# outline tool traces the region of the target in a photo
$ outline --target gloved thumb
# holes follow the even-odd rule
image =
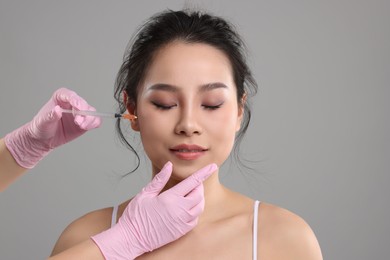
[[[153,179],[148,185],[143,188],[143,192],[146,193],[152,194],[157,196],[165,186],[169,179],[171,175],[172,171],[172,164],[169,160],[163,167],[161,170]]]
[[[43,114],[36,116],[35,120],[33,122],[34,127],[36,127],[38,132],[42,131],[43,132],[49,131],[51,128],[55,127],[54,123],[58,122],[61,119],[62,115],[61,109],[59,106],[55,106],[52,110],[47,112],[43,112]]]

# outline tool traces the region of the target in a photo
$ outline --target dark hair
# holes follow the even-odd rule
[[[164,46],[174,41],[182,41],[188,43],[202,43],[210,45],[222,51],[229,59],[232,67],[234,80],[237,90],[237,102],[241,105],[244,95],[251,96],[257,92],[257,84],[250,71],[246,63],[245,47],[242,40],[231,24],[219,17],[197,11],[177,11],[167,10],[153,16],[142,25],[136,33],[126,50],[123,63],[119,71],[117,76],[114,96],[118,103],[119,107],[119,113],[124,113],[126,110],[126,105],[123,101],[123,91],[126,91],[129,101],[136,105],[139,87],[143,80],[148,68],[153,61],[154,54]],[[238,145],[247,129],[251,118],[251,113],[248,101],[244,105],[244,116],[242,126],[236,136],[236,140],[234,150],[238,150]],[[139,157],[135,150],[126,139],[121,128],[121,120],[116,121],[116,127],[120,140],[134,152],[137,157],[137,166],[133,171],[139,167],[140,161]],[[238,151],[236,155],[238,160]]]

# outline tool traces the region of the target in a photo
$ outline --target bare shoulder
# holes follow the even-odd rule
[[[308,259],[312,260],[323,259],[318,241],[311,227],[306,222],[304,219],[288,210],[266,203],[261,203],[259,208],[258,231],[259,242],[258,243],[259,259]]]
[[[88,213],[81,217],[77,219],[67,226],[60,236],[56,243],[52,252],[52,256],[57,254],[71,247],[88,239],[92,236],[101,232],[109,228],[111,224],[111,218],[113,207],[101,209]]]

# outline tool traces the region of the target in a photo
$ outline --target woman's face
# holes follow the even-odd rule
[[[179,181],[187,177],[199,169],[211,163],[222,164],[228,157],[234,144],[235,134],[239,130],[243,112],[237,101],[237,96],[230,62],[223,52],[209,45],[198,43],[192,43],[174,42],[164,47],[157,52],[143,82],[138,95],[137,104],[134,112],[139,118],[131,124],[133,129],[139,131],[145,151],[152,162],[154,173],[158,172],[167,161],[171,161],[173,165],[173,178]]]

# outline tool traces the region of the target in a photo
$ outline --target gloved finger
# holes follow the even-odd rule
[[[81,129],[86,130],[90,130],[99,127],[101,125],[101,121],[100,117],[88,116],[87,116],[84,121],[80,126]]]
[[[89,105],[86,101],[75,92],[66,88],[59,88],[53,95],[53,99],[55,103],[59,105],[63,108],[69,109],[73,108],[77,110],[91,110],[95,111],[95,109]]]
[[[204,185],[201,185],[197,187],[190,193],[193,193],[193,196],[189,198],[187,197],[184,198],[185,202],[183,202],[179,203],[184,207],[183,213],[181,217],[182,220],[186,223],[190,222],[193,219],[197,217],[203,212],[204,208],[204,203],[203,188],[200,188]]]
[[[61,119],[62,115],[62,111],[60,107],[59,106],[55,106],[52,110],[44,113],[45,114],[40,114],[40,116],[36,117],[34,124],[37,130],[40,131],[46,131],[54,127],[56,127],[55,123],[56,123]]]
[[[97,116],[83,116],[83,121],[80,125],[81,128],[85,130],[88,130],[99,127],[101,124],[101,118]],[[85,107],[80,110],[95,111],[96,111],[96,109],[85,102],[86,103],[79,107],[83,107],[85,104]]]
[[[70,102],[73,98],[75,96],[77,96],[77,94],[73,91],[66,88],[61,88],[57,90],[56,90],[53,95],[52,98],[54,101],[56,105],[58,105],[63,108],[68,109],[71,107]]]
[[[188,207],[186,208],[190,209],[201,202],[203,199],[204,201],[204,190],[203,183],[200,183],[200,184],[187,194],[183,199],[184,199],[184,204]]]
[[[96,111],[96,109],[88,104],[86,100],[85,100],[76,93],[74,93],[74,95],[70,98],[69,102],[72,107],[73,108],[77,110],[85,110]]]
[[[84,130],[90,130],[99,127],[101,124],[101,118],[97,116],[92,116],[76,115],[74,119],[74,123]]]
[[[101,121],[100,117],[94,116],[76,115],[74,121],[81,129],[85,130],[89,130],[97,127],[101,125]],[[76,94],[76,96],[73,96],[70,102],[72,109],[78,110],[95,111],[97,110],[92,106],[91,106],[83,99]]]
[[[51,116],[51,120],[56,121],[60,120],[62,117],[62,110],[60,106],[56,105],[51,112],[52,113]]]
[[[213,172],[217,170],[218,166],[217,165],[213,163],[199,170],[176,185],[170,189],[171,192],[175,192],[177,194],[184,196],[186,195],[196,187],[210,176]]]
[[[189,210],[189,214],[193,217],[191,218],[196,218],[200,216],[200,215],[204,210],[204,199],[203,201],[197,204],[196,206]],[[190,218],[188,222],[192,220]]]
[[[74,122],[77,126],[82,127],[80,126],[84,123],[85,119],[85,116],[81,115],[75,115],[74,118]]]
[[[186,230],[185,233],[186,233],[193,229],[198,223],[199,217],[195,217],[197,218],[194,218],[188,222],[187,222],[186,226]]]
[[[159,173],[155,176],[151,182],[144,187],[142,191],[148,193],[155,195],[158,195],[164,187],[168,181],[171,175],[172,171],[172,164],[169,160],[163,167]]]

